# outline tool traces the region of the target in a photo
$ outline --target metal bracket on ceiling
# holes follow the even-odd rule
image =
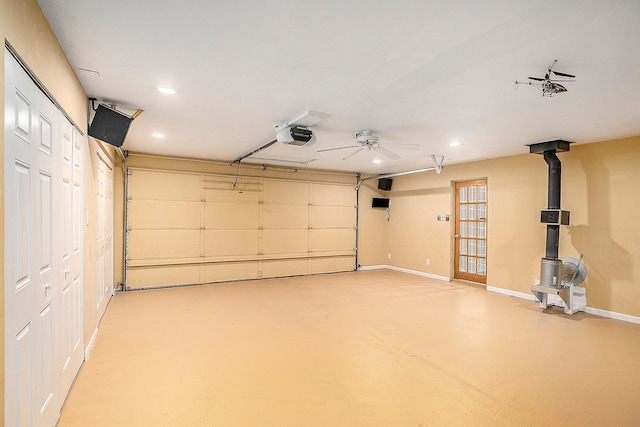
[[[431,155],[432,161],[433,161],[435,170],[437,174],[441,174],[440,173],[443,167],[444,157],[445,156],[441,156]]]

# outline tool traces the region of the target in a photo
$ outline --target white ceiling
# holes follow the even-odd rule
[[[145,110],[133,123],[123,149],[138,152],[231,161],[274,139],[274,127],[309,109],[330,115],[312,128],[317,138],[316,145],[303,147],[275,144],[256,155],[262,158],[307,162],[309,168],[384,173],[431,167],[431,154],[445,155],[445,165],[529,152],[525,144],[557,138],[586,143],[640,134],[640,0],[481,0],[330,0],[316,1],[294,0],[135,0],[38,0],[88,95],[127,111]],[[374,130],[383,143],[419,143],[420,151],[390,149],[403,157],[394,161],[369,150],[344,161],[351,149],[317,153],[320,149],[353,145],[352,133],[366,129]],[[568,92],[544,99],[534,87],[522,86],[515,90],[514,82],[532,76],[542,77],[555,58],[559,61],[553,69],[578,76],[575,82],[565,84]],[[160,85],[175,88],[176,95],[163,95],[156,90]],[[152,137],[153,132],[163,132],[163,140]],[[260,163],[283,164],[275,161],[253,160]]]

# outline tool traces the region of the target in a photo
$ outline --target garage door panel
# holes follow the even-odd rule
[[[302,182],[282,181],[264,181],[263,199],[264,203],[289,204],[298,204],[307,205],[309,202],[309,183]]]
[[[204,235],[204,253],[205,257],[229,257],[248,256],[257,257],[258,253],[258,240],[259,234],[258,230],[205,230]]]
[[[133,230],[128,233],[129,256],[131,260],[152,259],[160,260],[170,258],[191,258],[200,256],[200,230]]]
[[[355,235],[353,229],[314,229],[310,231],[310,249],[312,254],[320,252],[353,251],[355,248]]]
[[[202,268],[202,279],[203,283],[211,283],[238,280],[247,280],[259,278],[259,264],[256,260],[252,262],[241,262],[221,263],[205,264]]]
[[[326,184],[322,184],[312,183],[310,189],[310,198],[314,206],[318,205],[329,206],[349,206],[354,207],[356,204],[356,196],[355,187],[349,186]]]
[[[201,206],[201,202],[191,201],[161,200],[141,200],[135,199],[130,201],[129,220],[131,224],[136,224],[137,228],[154,229],[176,228],[180,229],[200,229]]]
[[[151,171],[134,169],[130,169],[129,182],[129,196],[133,199],[186,200],[201,200],[202,175],[157,171]]]
[[[351,206],[343,207],[319,206],[312,206],[310,209],[310,224],[312,228],[345,228],[354,227],[356,214],[355,207]]]
[[[266,229],[283,229],[302,228],[307,229],[309,222],[309,207],[306,205],[287,205],[265,204],[263,207],[263,227]]]
[[[255,204],[239,203],[211,203],[207,202],[205,205],[205,229],[245,229],[249,228],[256,229],[259,227],[259,205]]]
[[[305,258],[306,259],[282,260],[275,260],[263,261],[262,266],[262,277],[267,278],[303,275],[309,274],[309,260]]]
[[[245,203],[257,203],[260,199],[261,185],[258,183],[238,183],[234,189],[232,182],[206,182],[204,192],[206,202],[222,202]]]
[[[314,274],[347,271],[351,271],[355,270],[355,257],[351,256],[347,256],[345,257],[317,258],[312,258],[310,261],[310,273]]]
[[[262,251],[265,256],[269,255],[286,254],[308,254],[309,248],[309,234],[307,229],[289,230],[264,230],[263,233]]]
[[[128,271],[127,282],[128,288],[136,289],[172,285],[184,285],[200,283],[200,266],[197,264],[187,264],[183,265],[167,265],[169,266],[158,265],[150,267],[142,267],[130,268]]]

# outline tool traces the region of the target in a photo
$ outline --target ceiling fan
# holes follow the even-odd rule
[[[318,150],[318,152],[323,152],[353,148],[357,148],[357,149],[342,159],[346,160],[354,156],[364,150],[374,151],[394,160],[399,159],[401,156],[392,151],[389,150],[382,146],[377,135],[376,135],[370,130],[365,130],[354,133],[352,136],[356,141],[357,145],[352,145],[340,147]],[[419,150],[420,146],[417,144],[393,144],[385,144],[385,146],[392,146],[398,149],[411,150]]]
[[[566,87],[559,83],[576,81],[567,79],[575,79],[575,75],[560,72],[552,70],[553,66],[556,64],[557,60],[555,60],[548,69],[544,78],[534,77],[528,77],[529,81],[525,82],[515,81],[516,86],[523,84],[533,86],[537,88],[542,92],[542,96],[548,96],[550,97],[558,93],[566,92],[567,91]],[[563,77],[566,79],[552,79],[552,75]]]

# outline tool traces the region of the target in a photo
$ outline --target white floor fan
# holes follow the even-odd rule
[[[353,137],[356,141],[357,145],[352,145],[340,147],[317,150],[320,152],[357,148],[357,149],[342,159],[346,160],[365,150],[374,151],[394,160],[401,158],[401,156],[385,147],[388,147],[405,150],[419,150],[420,146],[417,144],[404,144],[390,143],[383,146],[379,140],[379,137],[370,130],[363,130],[353,134]]]

